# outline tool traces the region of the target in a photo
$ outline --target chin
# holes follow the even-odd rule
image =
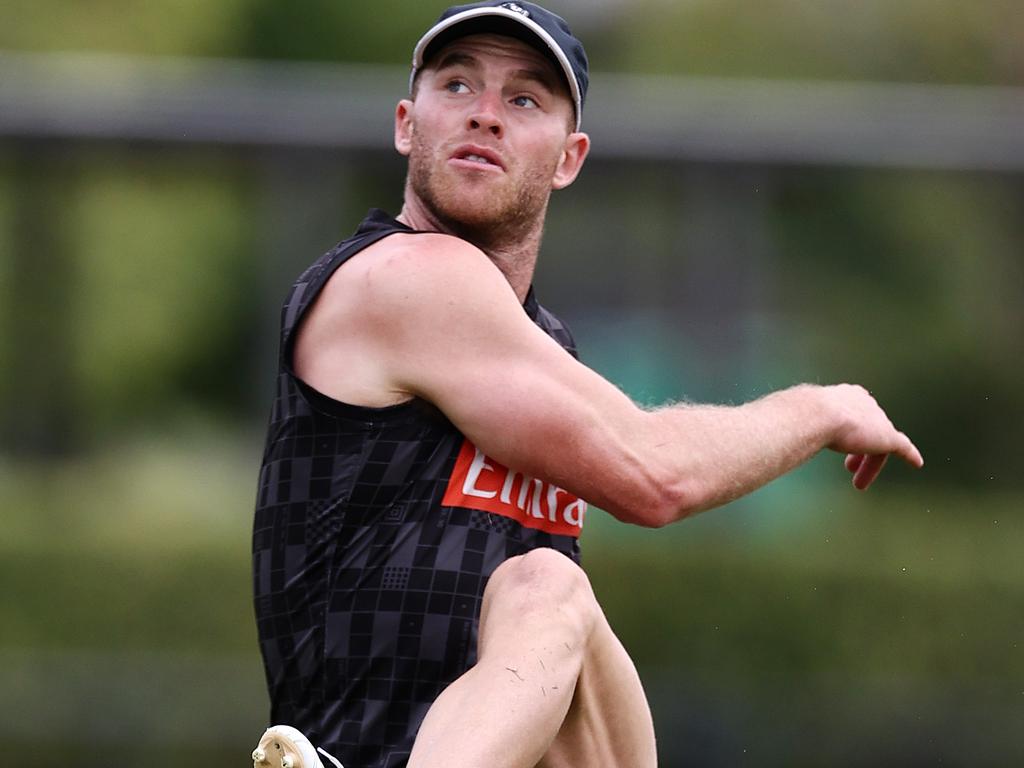
[[[475,229],[499,225],[508,218],[510,205],[503,204],[498,195],[484,191],[462,188],[450,194],[438,196],[436,200],[438,213],[446,219]]]
[[[521,236],[523,231],[531,228],[538,218],[543,219],[543,211],[547,201],[545,190],[528,186],[515,187],[509,178],[476,180],[456,177],[446,174],[443,170],[437,174],[412,173],[412,189],[439,221],[456,233],[478,244]]]

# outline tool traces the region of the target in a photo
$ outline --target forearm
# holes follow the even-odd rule
[[[675,508],[662,510],[656,523],[663,524],[718,506],[751,492],[797,467],[834,441],[840,425],[840,412],[830,405],[826,388],[809,385],[799,385],[739,406],[678,405],[649,412],[651,430],[649,450],[660,475],[676,491],[667,495]]]
[[[847,455],[847,468],[854,474],[853,485],[862,491],[871,485],[890,455],[896,455],[918,469],[925,463],[918,449],[904,433],[898,431],[868,391],[857,385],[844,384],[829,386],[799,385],[738,407],[676,406],[648,413],[646,453],[667,502],[646,516],[642,515],[632,520],[641,524],[662,525],[727,502],[752,491],[802,464],[824,447]]]

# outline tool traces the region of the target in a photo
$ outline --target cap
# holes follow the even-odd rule
[[[533,3],[527,2],[498,2],[491,0],[451,7],[444,11],[438,20],[423,36],[415,46],[410,79],[410,90],[418,72],[434,53],[453,40],[470,34],[493,33],[513,36],[531,45],[549,57],[564,76],[574,103],[577,131],[580,127],[583,107],[589,80],[587,57],[581,42],[573,35],[566,22],[559,16]]]

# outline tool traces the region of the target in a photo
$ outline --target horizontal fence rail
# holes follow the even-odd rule
[[[610,74],[595,73],[583,125],[594,139],[594,157],[678,162],[701,161],[761,164],[814,164],[1018,172],[1024,168],[1024,88],[835,82],[765,81]],[[47,54],[0,52],[0,139],[35,139],[141,141],[390,152],[394,103],[407,91],[407,69],[353,65],[143,57],[102,54]]]

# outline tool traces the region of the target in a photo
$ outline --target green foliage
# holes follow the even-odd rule
[[[700,0],[684,3],[647,0],[648,13],[630,12],[619,17],[620,30],[605,58],[599,58],[600,69],[745,77],[1021,84],[1023,74],[1018,53],[1021,27],[1012,0],[966,4],[950,0],[915,0],[897,3],[874,0],[865,2],[778,0],[751,4],[742,0]]]
[[[1005,744],[1022,708],[1024,585],[1018,559],[1024,536],[1020,523],[1021,348],[1024,220],[1018,178],[966,174],[762,169],[756,204],[736,168],[680,168],[595,162],[573,190],[555,198],[538,283],[545,302],[573,319],[587,360],[645,403],[683,396],[733,402],[800,379],[865,382],[923,448],[928,464],[920,474],[893,468],[867,497],[814,490],[843,473],[822,461],[740,503],[662,532],[636,531],[593,515],[584,540],[587,568],[607,612],[655,693],[666,740],[715,697],[743,699],[766,744],[779,721],[778,702],[793,697],[832,735],[793,740],[807,746],[785,765],[842,765],[870,736],[919,719],[920,702],[965,701],[928,715],[977,757]],[[0,388],[10,418],[31,407],[53,407],[42,427],[86,434],[90,449],[58,461],[16,463],[0,453],[0,579],[4,581],[2,654],[149,653],[245,660],[258,677],[248,569],[249,528],[260,436],[226,445],[206,426],[243,413],[261,426],[266,413],[252,414],[254,358],[273,358],[276,302],[294,274],[355,223],[352,212],[375,204],[396,209],[402,168],[369,153],[283,170],[294,158],[280,156],[273,190],[246,163],[265,171],[264,158],[146,147],[43,153],[38,145],[4,145],[0,163]],[[1020,14],[1009,0],[973,4],[942,0],[883,3],[709,0],[679,3],[652,0],[585,15],[579,2],[562,9],[587,41],[595,69],[706,75],[1022,84]],[[4,11],[0,49],[406,63],[414,42],[441,8],[411,1],[353,2],[42,0]],[[121,742],[102,753],[103,763],[178,765]],[[8,665],[0,675],[6,695],[35,689],[33,668]],[[329,221],[331,186],[306,179],[337,172],[345,215]],[[92,763],[30,740],[39,764]],[[217,722],[234,703],[203,700],[197,711]],[[66,717],[69,729],[97,703],[91,690]],[[755,292],[743,296],[747,255],[755,257]],[[265,703],[251,699],[236,709],[258,722]],[[249,690],[229,673],[212,677],[225,689]],[[719,764],[754,764],[738,752]],[[167,707],[149,707],[161,728]]]
[[[1021,29],[1013,0],[960,3],[953,0],[911,0],[901,3],[779,0],[753,4],[739,0],[701,0],[686,3],[646,0],[593,9],[579,3],[561,4],[555,0],[548,5],[567,17],[586,42],[594,69],[726,76],[893,80],[931,82],[1020,84],[1024,75],[1019,56]],[[6,8],[0,31],[0,50],[76,50],[175,55],[226,56],[305,60],[406,63],[413,43],[447,4],[394,0],[366,3],[331,0],[300,0],[284,3],[267,0],[155,0],[143,3],[120,0],[41,0]]]
[[[585,566],[609,620],[635,659],[653,701],[666,765],[686,764],[681,756],[707,754],[716,727],[729,729],[716,750],[750,748],[758,765],[861,765],[842,746],[856,740],[861,757],[886,765],[893,720],[909,715],[924,740],[907,754],[940,754],[952,764],[1011,765],[1017,744],[1005,726],[1021,713],[1020,679],[1024,679],[1024,588],[1018,559],[1024,538],[1019,495],[899,492],[884,484],[861,496],[848,488],[753,497],[747,507],[713,512],[656,532],[627,527],[594,511],[584,533]],[[74,674],[75,681],[105,680],[99,690],[68,681],[55,696],[68,721],[46,741],[54,754],[66,740],[82,739],[76,724],[94,707],[138,723],[139,736],[169,749],[197,720],[211,724],[210,750],[243,747],[258,732],[265,709],[251,608],[249,549],[255,454],[250,440],[227,442],[208,433],[190,431],[59,464],[0,464],[0,505],[5,511],[5,536],[0,541],[0,579],[15,586],[0,597],[5,622],[0,679],[7,692],[54,710],[55,703],[32,693],[42,660],[73,665],[78,658],[91,666]],[[766,536],[760,518],[791,514],[795,506],[805,522],[782,535]],[[127,736],[111,750],[143,749]],[[157,700],[140,713],[126,709],[138,700]],[[49,751],[38,755],[40,765],[61,764]],[[975,760],[958,763],[954,756],[972,748]],[[687,742],[680,734],[694,734],[705,743]],[[186,675],[179,690],[168,677]],[[131,676],[144,663],[149,673]]]
[[[0,465],[0,503],[8,512],[6,534],[0,546],[0,570],[6,583],[19,583],[19,590],[8,590],[0,599],[9,615],[2,645],[38,649],[65,648],[126,651],[137,649],[246,653],[254,648],[248,565],[252,494],[245,480],[255,477],[252,454],[227,450],[223,441],[193,428],[184,440],[133,444],[89,459],[53,464]]]
[[[1024,424],[1019,397],[1024,371],[1010,361],[1021,358],[1021,336],[1010,329],[1021,327],[1024,292],[1018,255],[1022,233],[1019,195],[1013,185],[989,178],[934,174],[849,172],[836,174],[806,174],[780,187],[777,216],[773,219],[778,251],[775,280],[788,331],[777,340],[796,370],[824,381],[855,381],[871,387],[935,463],[922,482],[1016,485],[1014,436]]]
[[[243,386],[236,367],[249,318],[247,304],[260,269],[246,248],[248,238],[242,198],[224,168],[195,158],[183,163],[175,159],[142,163],[128,156],[119,162],[90,164],[81,177],[73,217],[77,258],[77,300],[73,309],[78,385],[92,429],[102,429],[167,408],[168,403],[185,402],[196,395],[229,411]],[[203,372],[197,391],[192,388],[197,368]]]
[[[801,528],[765,543],[699,518],[667,531],[654,532],[628,547],[616,546],[617,524],[599,525],[587,548],[588,567],[599,595],[627,645],[645,665],[663,669],[691,659],[696,675],[739,680],[764,688],[794,678],[866,680],[897,678],[907,684],[965,686],[981,682],[1008,700],[1020,694],[1014,681],[1024,676],[1024,646],[1017,645],[1024,628],[1021,613],[1003,607],[1024,604],[1024,584],[1015,552],[1024,537],[1024,526],[1016,514],[1018,497],[898,493],[881,487],[862,497],[850,490],[822,491],[812,496],[819,511]],[[755,504],[741,516],[778,514],[769,504]]]
[[[219,0],[210,3],[197,0],[154,0],[144,3],[121,0],[41,0],[4,11],[4,22],[0,27],[0,49],[47,51],[87,51],[155,55],[242,57],[278,59],[399,63],[409,61],[412,44],[443,8],[409,0],[384,0],[373,4],[332,0],[298,0],[286,4],[272,0]]]
[[[409,0],[380,0],[374,3],[340,2],[333,0],[303,0],[286,4],[271,0],[251,0],[240,15],[239,22],[243,54],[258,58],[366,62],[400,64],[411,61],[412,46],[443,8]]]
[[[236,16],[246,4],[246,0],[218,0],[212,3],[201,0],[150,0],[146,3],[126,0],[36,0],[31,3],[5,3],[0,30],[0,49],[48,51],[85,51],[173,55],[231,55],[236,53]]]
[[[1024,538],[1019,496],[895,492],[884,482],[864,496],[842,488],[768,500],[756,493],[742,509],[712,512],[663,531],[636,532],[600,518],[589,520],[585,540],[586,566],[610,621],[635,659],[653,704],[662,755],[672,764],[843,766],[914,764],[993,766],[1016,764],[1022,757],[1016,724],[1024,713],[1020,681],[1024,675],[1024,589],[1018,551]],[[801,526],[767,538],[761,519],[785,512],[788,505],[812,507]]]
[[[1,605],[10,614],[5,629],[6,643],[16,647],[98,649],[121,652],[143,649],[159,650],[174,649],[252,652],[254,633],[241,631],[252,620],[246,597],[250,584],[243,555],[227,560],[222,554],[180,553],[175,558],[163,558],[144,551],[66,552],[57,557],[31,552],[8,553],[0,565],[0,575],[9,583],[22,583],[17,595],[6,594]],[[39,578],[24,578],[35,571]]]
[[[13,262],[13,242],[9,235],[13,230],[14,194],[4,155],[0,154],[0,307],[10,306],[13,287],[11,283],[11,266]],[[10,354],[9,347],[11,335],[11,326],[15,320],[9,313],[0,310],[0,371],[10,371]],[[7,376],[0,376],[0,399],[6,399],[7,391]]]

